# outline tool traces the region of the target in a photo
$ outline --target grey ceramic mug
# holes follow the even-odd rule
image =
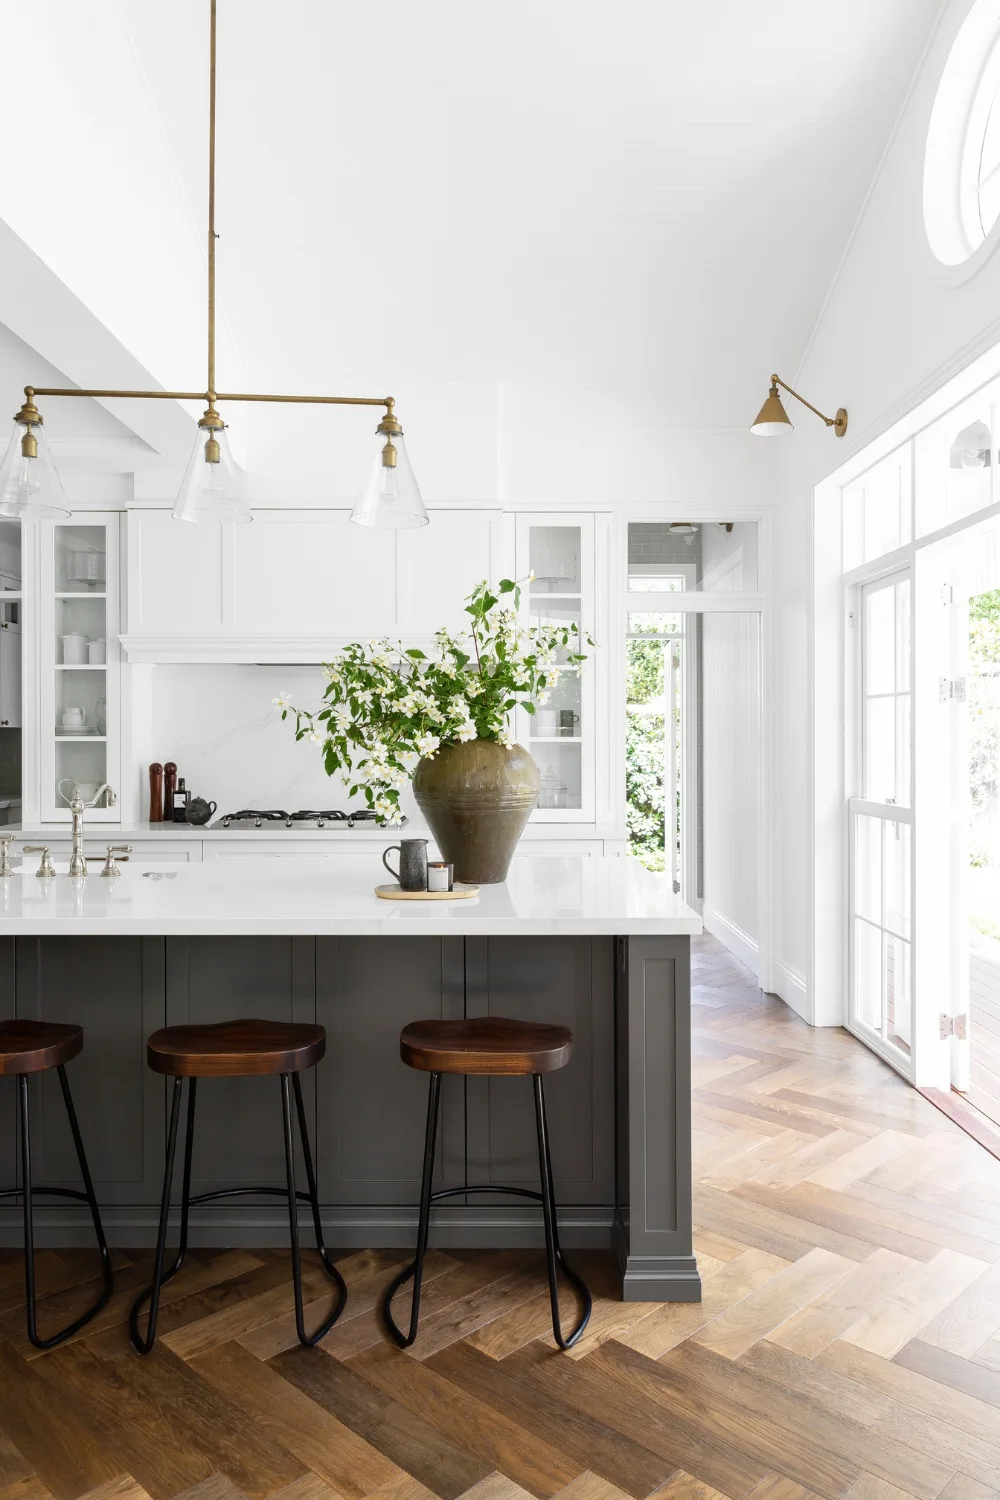
[[[427,887],[427,839],[404,839],[400,844],[388,847],[383,853],[382,861],[385,868],[397,881],[402,891],[425,891]],[[394,851],[398,851],[400,856],[399,869],[394,871],[388,860],[388,855]]]

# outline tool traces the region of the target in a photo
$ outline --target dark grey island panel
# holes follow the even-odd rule
[[[342,1247],[401,1247],[414,1243],[428,1080],[400,1062],[398,1032],[411,1019],[503,1014],[567,1024],[575,1035],[572,1061],[545,1081],[562,1241],[567,1248],[615,1246],[623,1268],[623,1295],[630,1300],[695,1300],[701,1291],[691,1246],[689,937],[683,936],[400,936],[32,936],[0,939],[0,1013],[79,1022],[86,1031],[86,1047],[69,1071],[109,1238],[122,1246],[152,1243],[162,1178],[168,1082],[145,1066],[145,1037],[163,1024],[208,1023],[250,1016],[322,1023],[328,1035],[327,1057],[303,1082],[328,1240]],[[537,1166],[532,1093],[525,1079],[447,1078],[438,1139],[437,1186],[492,1182],[535,1187]],[[211,1079],[199,1087],[192,1190],[284,1185],[280,1098],[274,1079]],[[541,1246],[540,1212],[535,1205],[499,1193],[451,1200],[435,1212],[434,1242],[444,1246]],[[205,1206],[192,1213],[192,1243],[212,1246],[282,1244],[288,1235],[282,1202],[259,1195]],[[75,1186],[75,1164],[56,1079],[32,1079],[35,1182]],[[38,1199],[38,1244],[88,1243],[89,1230],[76,1206]],[[0,1180],[17,1181],[13,1089],[0,1088]],[[19,1244],[20,1212],[12,1202],[0,1208],[0,1244]]]

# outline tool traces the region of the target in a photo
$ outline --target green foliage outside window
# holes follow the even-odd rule
[[[663,707],[665,644],[654,640],[630,640],[627,644],[626,697],[626,787],[629,852],[651,870],[663,871],[665,867],[664,824],[666,798],[664,785],[666,744]]]

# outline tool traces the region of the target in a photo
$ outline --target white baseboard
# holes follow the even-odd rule
[[[783,1001],[803,1019],[813,1025],[813,1020],[808,994],[805,975],[778,959],[774,964],[776,979],[776,992]]]
[[[754,975],[759,977],[759,946],[757,941],[704,900],[702,911],[703,926],[726,947],[736,958],[750,969]]]

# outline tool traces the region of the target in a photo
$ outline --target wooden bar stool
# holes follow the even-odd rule
[[[407,1066],[430,1073],[428,1107],[416,1254],[414,1261],[398,1274],[384,1296],[383,1311],[391,1336],[402,1349],[412,1345],[417,1335],[423,1266],[427,1246],[431,1203],[465,1193],[506,1192],[542,1203],[553,1335],[560,1349],[570,1349],[581,1336],[591,1316],[592,1296],[582,1279],[569,1267],[560,1249],[543,1089],[543,1075],[557,1070],[569,1063],[573,1035],[566,1027],[492,1017],[458,1021],[430,1020],[411,1023],[400,1034],[400,1055]],[[490,1184],[431,1191],[441,1082],[443,1074],[531,1076],[533,1083],[541,1191]],[[558,1301],[557,1268],[561,1270],[582,1299],[583,1311],[573,1331],[565,1338],[562,1332]],[[408,1333],[404,1334],[392,1319],[391,1304],[396,1291],[412,1277],[413,1289]]]
[[[27,1332],[32,1345],[41,1350],[49,1350],[73,1336],[105,1306],[113,1290],[113,1270],[64,1064],[82,1052],[84,1032],[80,1026],[24,1020],[0,1021],[0,1077],[11,1076],[17,1078],[22,1174],[21,1186],[0,1191],[0,1199],[21,1195],[23,1210]],[[37,1193],[75,1199],[88,1203],[101,1258],[103,1288],[98,1300],[69,1325],[44,1340],[37,1332],[33,1221],[33,1196]],[[40,1186],[32,1181],[31,1166],[28,1076],[56,1068],[85,1190]]]
[[[162,1028],[147,1039],[147,1063],[155,1071],[174,1078],[153,1283],[132,1305],[130,1320],[131,1341],[138,1352],[146,1355],[154,1345],[161,1289],[180,1270],[187,1252],[189,1206],[249,1194],[287,1195],[297,1336],[303,1345],[314,1346],[333,1326],[346,1304],[347,1287],[325,1248],[299,1073],[318,1064],[325,1052],[326,1038],[323,1026],[253,1020],[243,1020],[212,1025],[193,1025]],[[287,1188],[261,1187],[232,1188],[190,1196],[197,1081],[201,1077],[279,1076],[281,1088]],[[332,1312],[316,1331],[307,1335],[304,1322],[297,1205],[301,1199],[311,1204],[317,1250],[327,1276],[337,1289],[337,1300]],[[165,1249],[183,1083],[188,1078],[188,1091],[179,1252],[171,1266],[164,1271]],[[296,1191],[291,1101],[293,1091],[309,1192]],[[139,1332],[139,1313],[144,1303],[150,1303],[146,1334]]]

